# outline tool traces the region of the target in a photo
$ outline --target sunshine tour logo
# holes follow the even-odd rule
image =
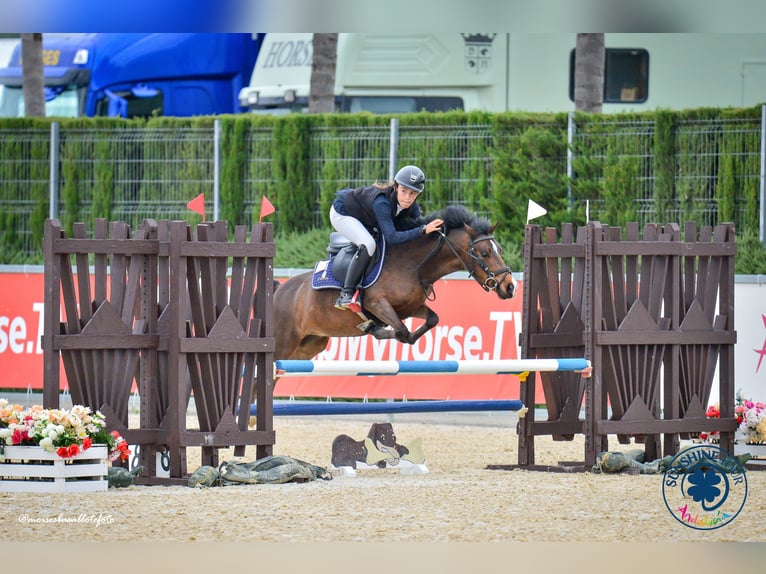
[[[747,481],[744,467],[737,459],[715,445],[696,445],[678,453],[666,470],[663,479],[663,496],[667,509],[675,519],[685,526],[700,530],[712,530],[726,525],[733,521],[744,506],[747,496]]]

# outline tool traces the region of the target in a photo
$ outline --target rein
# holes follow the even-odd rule
[[[490,270],[483,260],[476,252],[475,245],[483,241],[490,241],[494,240],[494,235],[482,235],[474,239],[470,239],[469,251],[464,250],[462,247],[456,247],[440,228],[437,232],[440,236],[436,247],[430,252],[426,256],[418,266],[418,270],[439,251],[445,242],[458,260],[459,260],[470,277],[477,281],[482,288],[487,292],[496,290],[503,277],[511,272],[510,267],[506,266],[494,271]],[[475,269],[477,264],[486,275],[486,279],[482,283],[477,280],[475,276]],[[470,268],[458,252],[458,248],[463,253],[469,256],[471,263]]]

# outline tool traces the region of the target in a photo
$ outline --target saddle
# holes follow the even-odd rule
[[[356,252],[356,246],[338,231],[330,234],[330,240],[327,248],[328,254],[328,259],[316,262],[312,277],[312,288],[316,290],[325,289],[335,289],[340,290],[343,286],[348,266]],[[381,272],[385,256],[385,240],[380,236],[376,238],[377,248],[368,266],[361,283],[361,287],[366,289],[377,281]]]

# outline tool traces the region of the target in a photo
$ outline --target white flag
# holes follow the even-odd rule
[[[528,201],[528,207],[527,224],[531,220],[546,214],[547,210],[532,200],[530,198]]]

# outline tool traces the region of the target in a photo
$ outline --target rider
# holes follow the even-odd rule
[[[397,171],[393,182],[379,183],[355,189],[340,189],[330,210],[330,221],[334,228],[357,246],[357,251],[348,268],[343,287],[334,305],[340,309],[360,310],[356,296],[364,272],[376,249],[376,244],[370,230],[377,229],[389,244],[401,244],[437,230],[444,222],[439,218],[422,225],[416,225],[421,213],[416,200],[424,189],[425,175],[421,169],[413,165],[408,165]]]

